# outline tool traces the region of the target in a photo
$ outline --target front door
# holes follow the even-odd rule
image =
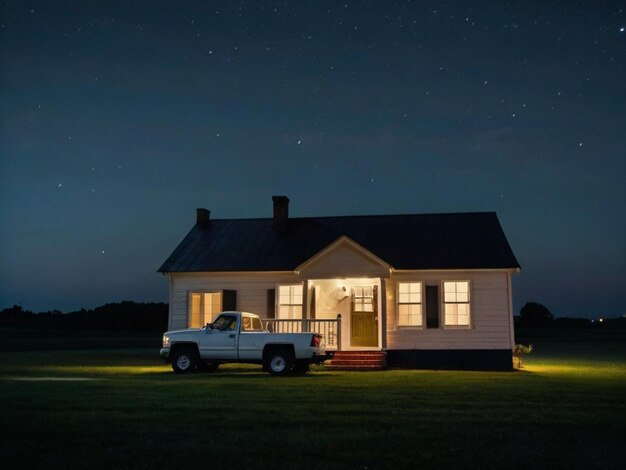
[[[376,347],[378,343],[377,293],[377,286],[356,286],[352,289],[351,310],[351,346],[360,347]]]

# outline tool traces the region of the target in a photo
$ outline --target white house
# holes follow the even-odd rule
[[[266,318],[270,328],[285,331],[315,330],[324,333],[328,347],[343,351],[385,351],[388,366],[435,368],[507,370],[511,368],[514,339],[512,308],[511,276],[520,269],[495,213],[471,213],[293,218],[288,217],[289,199],[285,196],[274,196],[274,218],[211,220],[209,210],[198,208],[196,223],[159,270],[169,278],[169,329],[201,326],[212,320],[214,314],[223,310],[241,310],[255,312]]]

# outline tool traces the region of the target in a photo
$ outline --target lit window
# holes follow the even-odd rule
[[[374,312],[373,286],[356,286],[353,288],[354,304],[354,312]]]
[[[444,281],[444,308],[445,326],[470,326],[470,304],[469,281]]]
[[[302,319],[303,305],[303,285],[278,285],[278,307],[277,318],[282,319]]]
[[[219,292],[210,293],[192,292],[190,295],[190,300],[188,316],[188,327],[193,328],[199,328],[213,321],[215,315],[221,312],[222,304],[222,294]]]
[[[422,291],[420,282],[398,282],[398,326],[422,326],[423,322],[422,315]]]

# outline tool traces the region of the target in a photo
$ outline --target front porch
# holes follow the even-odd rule
[[[294,271],[298,279],[292,286],[297,285],[298,295],[294,295],[295,289],[288,289],[279,284],[276,292],[275,319],[302,320],[304,328],[315,329],[325,336],[328,348],[339,351],[346,350],[379,351],[386,347],[386,305],[385,280],[390,276],[391,266],[363,247],[346,236],[342,236],[297,267]],[[276,328],[288,328],[285,324]]]
[[[300,332],[314,332],[323,335],[328,351],[381,351],[385,346],[385,298],[383,278],[332,278],[330,279],[306,279],[297,288],[300,293],[297,299],[293,285],[285,288],[285,293],[281,292],[283,286],[278,286],[275,312],[277,317],[263,319],[264,325],[268,331],[289,333]],[[288,302],[294,302],[299,307],[295,310]]]
[[[335,319],[339,327],[338,342],[339,350],[380,351],[385,346],[384,316],[385,308],[384,301],[384,280],[378,277],[326,278],[309,279],[305,281],[306,292],[307,318],[318,320]]]
[[[342,315],[338,314],[336,319],[326,319],[322,320],[312,319],[295,320],[267,319],[262,319],[264,327],[271,332],[286,333],[314,332],[323,335],[326,346],[326,350],[334,353],[330,362],[325,366],[334,370],[365,371],[385,370],[387,366],[387,353],[375,347],[363,347],[355,346],[342,348]]]

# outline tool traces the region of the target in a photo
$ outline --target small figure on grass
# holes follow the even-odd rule
[[[534,349],[532,344],[527,345],[520,344],[516,344],[516,345],[513,351],[514,363],[517,359],[517,368],[522,369],[522,356],[528,354]]]

